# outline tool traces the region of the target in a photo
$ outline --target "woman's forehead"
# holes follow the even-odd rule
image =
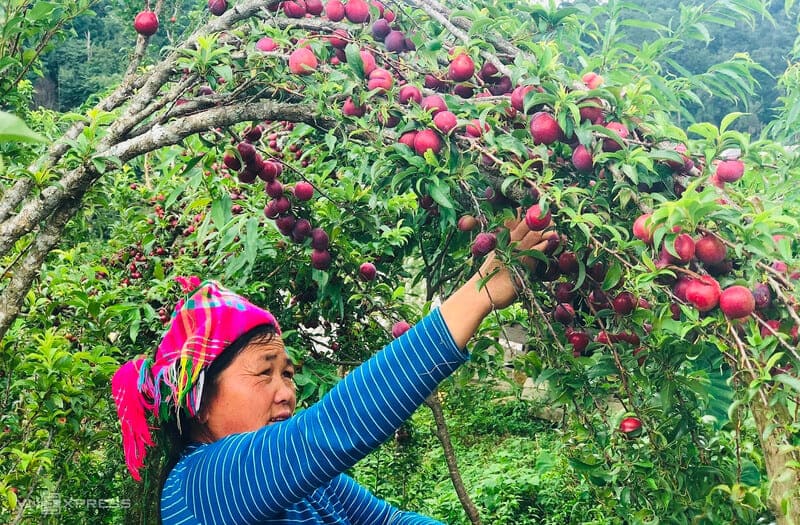
[[[277,336],[273,336],[269,340],[265,339],[257,339],[250,342],[241,354],[246,355],[251,359],[264,360],[272,360],[277,359],[284,360],[288,360],[288,354],[286,353],[284,344],[281,338]]]

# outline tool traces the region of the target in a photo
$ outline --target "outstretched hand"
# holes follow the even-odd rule
[[[496,255],[493,250],[486,258],[477,273],[442,304],[441,313],[455,341],[460,347],[464,347],[475,332],[482,321],[492,310],[505,308],[515,301],[521,284],[513,269],[509,269]],[[554,231],[531,231],[519,214],[516,219],[505,222],[505,226],[509,231],[511,244],[516,252],[535,250],[544,251],[550,239],[557,238],[558,234]],[[528,269],[533,270],[537,263],[536,259],[520,254],[519,259]]]
[[[494,251],[489,254],[476,275],[479,280],[488,278],[482,289],[488,296],[494,309],[502,309],[512,304],[517,297],[518,291],[522,285],[519,275],[515,275],[514,269],[507,268],[497,257]],[[532,250],[544,251],[551,239],[557,239],[558,235],[554,230],[536,231],[530,230],[523,219],[518,216],[516,219],[506,221],[505,226],[510,232],[510,242],[515,252],[524,252]],[[532,272],[535,268],[538,261],[531,256],[519,255],[520,262]]]

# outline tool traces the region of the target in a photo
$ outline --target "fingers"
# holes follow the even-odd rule
[[[555,233],[549,230],[555,225],[552,220],[545,230],[537,231],[531,230],[527,225],[522,215],[522,208],[516,208],[516,217],[513,219],[509,219],[504,222],[504,226],[509,230],[511,242],[519,242],[521,249],[530,249],[539,243],[544,239],[548,238]]]
[[[523,220],[519,225],[517,225],[512,233],[511,238],[512,242],[516,241],[519,249],[530,249],[552,237],[557,234],[551,229],[555,224],[551,221],[547,229],[541,230],[530,230]]]
[[[504,221],[504,227],[510,231],[510,238],[512,242],[522,239],[529,230],[522,219],[519,207],[516,211],[516,218]]]
[[[552,239],[558,238],[558,233],[551,229],[555,223],[551,221],[547,229],[540,231],[535,231],[530,229],[521,215],[521,209],[516,209],[516,218],[506,220],[503,225],[510,231],[510,241],[516,244],[516,249],[523,251],[532,250],[545,251]],[[524,257],[523,261],[528,267],[535,263],[530,257]]]
[[[529,231],[519,242],[517,246],[518,250],[528,250],[532,249],[542,251],[544,251],[547,246],[550,242],[550,239],[558,238],[558,233],[553,230],[546,230],[544,231]]]

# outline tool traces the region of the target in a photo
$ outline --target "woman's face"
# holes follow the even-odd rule
[[[254,340],[237,355],[228,367],[220,373],[217,380],[216,391],[199,415],[200,421],[205,426],[204,439],[215,441],[231,434],[253,431],[265,426],[287,419],[293,414],[296,404],[294,377],[294,367],[286,354],[282,340],[276,336],[267,342]]]

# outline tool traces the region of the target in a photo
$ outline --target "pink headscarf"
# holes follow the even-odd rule
[[[259,325],[272,325],[280,335],[280,329],[274,316],[213,281],[200,282],[198,277],[178,277],[188,297],[177,304],[168,328],[161,341],[154,358],[140,357],[121,366],[111,379],[112,390],[121,427],[126,464],[134,479],[140,480],[139,470],[144,464],[147,446],[154,446],[146,415],[149,410],[158,423],[177,416],[182,407],[193,417],[199,409],[203,388],[205,368],[241,335]]]

